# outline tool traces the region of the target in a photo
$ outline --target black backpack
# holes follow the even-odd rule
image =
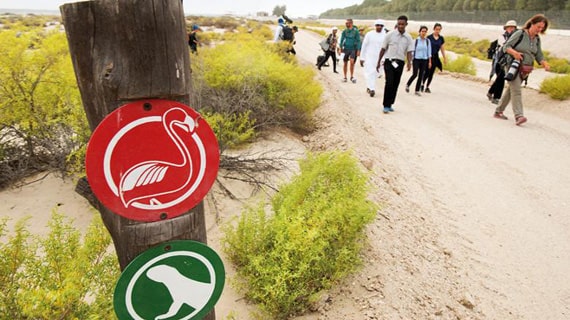
[[[292,28],[286,25],[284,25],[282,31],[282,40],[291,41],[293,40],[293,33]]]
[[[496,53],[498,45],[498,39],[492,42],[491,42],[489,47],[487,50],[487,59],[493,59]]]

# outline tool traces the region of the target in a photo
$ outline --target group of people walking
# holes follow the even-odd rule
[[[430,88],[436,68],[442,70],[447,61],[445,49],[445,40],[441,33],[442,25],[438,23],[434,25],[432,33],[428,36],[428,26],[420,26],[418,37],[414,40],[406,30],[408,23],[408,17],[403,15],[398,17],[394,30],[387,32],[383,20],[375,20],[374,28],[362,37],[350,18],[346,20],[346,27],[338,37],[338,28],[333,27],[326,39],[328,45],[325,51],[325,58],[318,62],[317,66],[320,71],[330,56],[333,61],[333,72],[338,73],[336,66],[338,53],[343,61],[343,82],[348,82],[347,73],[350,72],[350,81],[355,84],[354,68],[356,61],[360,56],[360,65],[364,67],[364,73],[366,80],[366,91],[372,98],[376,92],[375,86],[376,80],[384,74],[385,80],[383,99],[383,113],[394,112],[394,106],[404,67],[409,71],[413,68],[413,72],[406,84],[405,89],[408,93],[415,80],[414,94],[420,97],[422,93],[432,93]],[[521,90],[521,84],[532,71],[534,60],[547,71],[551,69],[543,56],[539,34],[544,34],[548,27],[548,20],[543,14],[537,14],[528,20],[522,29],[518,30],[515,21],[508,21],[504,27],[504,44],[499,48],[506,57],[506,63],[493,62],[493,66],[496,77],[487,94],[488,100],[498,105],[493,116],[499,119],[509,119],[503,114],[507,105],[512,102],[516,125],[521,125],[527,121],[523,113]],[[506,72],[509,67],[518,74],[511,79],[505,91],[505,78],[513,75]]]

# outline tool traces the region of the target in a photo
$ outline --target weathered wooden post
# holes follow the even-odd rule
[[[191,91],[191,73],[182,0],[98,0],[65,4],[60,7],[75,71],[85,111],[92,131],[111,112],[126,103],[137,100],[158,98],[173,100],[189,106]],[[138,255],[149,248],[169,240],[194,240],[206,243],[206,234],[204,212],[202,202],[187,213],[168,220],[146,223],[134,221],[113,213],[100,202],[91,191],[88,181],[84,178],[77,184],[76,191],[87,199],[101,214],[103,220],[113,239],[121,269],[122,270]],[[214,310],[204,319],[215,319]]]

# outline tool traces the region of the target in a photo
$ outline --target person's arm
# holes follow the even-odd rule
[[[381,64],[382,66],[382,62],[383,54],[384,56],[386,50],[383,48],[382,48],[379,54],[377,65],[377,72],[381,71],[380,70]]]
[[[406,63],[407,67],[407,71],[410,71],[411,69],[411,63],[413,59],[413,51],[408,51],[407,54],[407,61]]]
[[[276,29],[274,36],[273,42],[278,42],[280,34],[281,34],[282,27],[280,24]]]
[[[440,48],[441,54],[442,52],[443,62],[445,64],[447,64],[447,61],[445,49],[444,46],[445,48],[445,39],[441,36],[440,36],[442,39],[442,43]]]
[[[356,55],[357,57],[360,56],[361,44],[361,40],[359,32],[357,33],[356,42],[356,49],[357,47]]]
[[[514,32],[505,43],[503,46],[502,51],[510,55],[516,60],[522,61],[522,54],[513,48],[514,45],[523,37],[524,37],[524,30],[519,30]]]
[[[544,55],[542,51],[540,40],[540,38],[538,38],[538,50],[535,58],[538,64],[542,66],[545,70],[545,71],[549,71],[550,70],[550,66],[546,60],[545,61]]]
[[[428,61],[428,68],[431,68],[432,64],[432,53],[431,40],[427,39],[427,43]]]
[[[362,58],[366,59],[366,54],[365,54],[371,37],[370,37],[368,33],[367,33],[364,38],[361,49],[361,54],[360,65],[363,66],[365,62]]]
[[[346,29],[341,33],[341,35],[339,43],[339,52],[343,52],[344,42],[346,41],[345,37],[345,33]]]

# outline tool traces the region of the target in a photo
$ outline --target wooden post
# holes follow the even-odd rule
[[[92,132],[105,116],[120,106],[134,100],[157,98],[174,100],[189,106],[191,91],[191,73],[182,0],[99,0],[64,4],[60,8],[76,76],[86,114]],[[100,212],[105,225],[111,234],[122,271],[138,254],[149,248],[169,240],[184,239],[194,240],[206,243],[206,234],[204,212],[202,203],[183,215],[164,221],[145,223],[129,220],[112,212],[101,204],[91,191],[88,182],[85,178],[78,182],[76,191],[87,199]],[[204,319],[215,319],[214,310]]]

